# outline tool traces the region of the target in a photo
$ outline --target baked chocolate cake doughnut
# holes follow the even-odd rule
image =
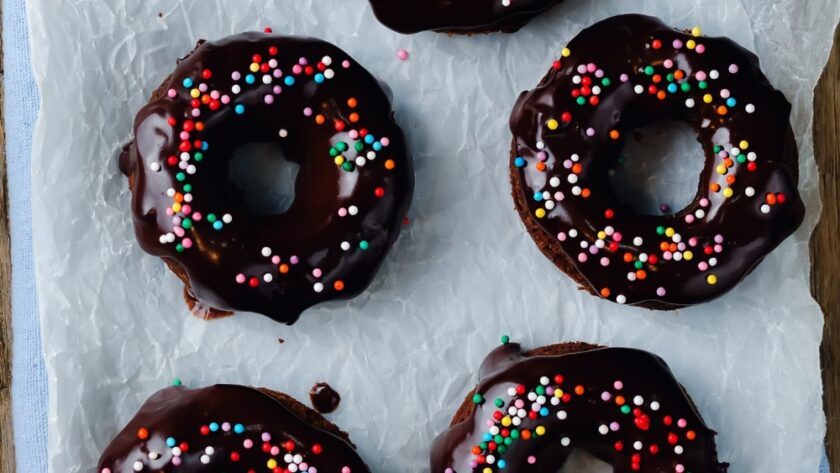
[[[516,208],[531,236],[544,254],[586,290],[605,299],[655,309],[671,309],[707,301],[729,291],[803,222],[804,207],[797,190],[798,151],[789,122],[790,105],[781,92],[773,88],[761,71],[757,57],[728,38],[703,37],[698,27],[686,32],[670,28],[657,19],[639,15],[623,15],[606,19],[584,30],[571,41],[536,88],[520,95],[509,121],[514,136],[510,161],[510,175]],[[608,179],[608,169],[618,158],[626,137],[647,124],[671,120],[684,122],[693,128],[706,156],[696,196],[688,206],[673,215],[641,215],[615,196]]]
[[[373,11],[378,20],[392,30],[408,34],[428,30],[440,32],[462,34],[498,32],[512,33],[520,29],[534,17],[560,2],[559,0],[413,0],[391,1],[387,0],[370,0]]]
[[[291,325],[306,308],[323,301],[350,298],[366,289],[398,234],[413,192],[413,171],[402,130],[395,123],[389,95],[372,75],[336,46],[316,39],[247,32],[214,42],[203,42],[177,66],[135,118],[134,141],[123,151],[119,167],[129,178],[136,237],[144,251],[162,258],[185,283],[185,297],[193,310],[208,318],[237,310],[258,312]],[[277,143],[288,161],[299,164],[294,200],[286,212],[276,215],[254,215],[244,205],[243,192],[228,181],[229,161],[242,146],[255,143]]]
[[[676,380],[663,360],[648,352],[625,348],[605,348],[578,342],[553,345],[523,352],[518,344],[506,343],[489,354],[480,367],[478,386],[469,393],[452,420],[449,428],[434,441],[431,453],[431,473],[556,472],[558,472],[575,450],[582,450],[610,465],[618,472],[726,473],[728,464],[718,462],[714,439],[716,433],[706,426],[686,392]]]
[[[357,453],[347,434],[317,413],[287,395],[266,389],[232,385],[216,385],[199,389],[191,389],[175,386],[161,390],[148,399],[135,416],[103,452],[97,468],[97,473],[164,472],[252,472],[263,471],[313,473],[357,473],[370,471]]]

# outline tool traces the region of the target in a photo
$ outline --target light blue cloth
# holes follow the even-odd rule
[[[43,473],[47,471],[47,377],[42,351],[34,276],[31,233],[30,166],[33,127],[39,104],[39,99],[32,71],[26,19],[25,0],[3,0],[3,31],[5,86],[5,118],[12,253],[12,329],[13,333],[12,408],[17,467],[18,473]],[[827,461],[823,456],[819,473],[829,473]]]

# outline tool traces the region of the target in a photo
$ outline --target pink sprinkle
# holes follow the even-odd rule
[[[277,95],[281,94],[282,92],[282,87],[278,85],[275,85],[273,88],[273,93]]]
[[[192,209],[191,209],[190,205],[185,204],[185,205],[182,206],[182,210],[181,210],[183,214],[188,215],[190,214]]]
[[[396,55],[399,60],[404,61],[408,59],[409,55],[408,51],[404,49],[401,48],[397,51]]]
[[[275,265],[279,264],[281,261],[281,260],[280,256],[276,255],[274,255],[271,260],[273,265],[274,263]]]
[[[302,66],[296,64],[296,65],[293,66],[292,69],[293,74],[299,74],[301,73],[303,69]]]
[[[701,70],[702,71],[697,71],[695,74],[695,78],[699,81],[701,81],[705,80],[707,76],[705,72]]]
[[[189,140],[190,136],[189,132],[185,131],[182,131],[179,135],[180,139],[183,141]]]
[[[270,94],[266,94],[264,98],[265,103],[271,105],[269,104],[273,104],[274,100],[274,96]]]
[[[311,471],[313,470],[309,470],[308,465],[306,462],[303,462],[298,465],[299,469],[298,471]]]
[[[263,432],[261,436],[262,441],[264,442],[268,442],[271,440],[271,436],[270,433],[266,432]]]
[[[677,247],[679,251],[685,251],[686,247],[686,244],[683,242],[679,242],[681,243],[678,243]]]
[[[241,76],[240,72],[236,71],[234,71],[233,73],[232,71],[231,77],[234,81],[238,81],[241,77]]]
[[[344,60],[342,63],[342,67],[345,69],[349,68],[351,64],[349,60]]]
[[[599,248],[598,247],[594,245],[590,245],[588,249],[590,254],[595,255],[599,252]]]
[[[587,261],[587,256],[585,253],[581,252],[578,256],[578,261],[582,263]]]
[[[660,297],[661,297],[665,296],[666,292],[665,288],[663,287],[659,287],[658,289],[657,287],[656,294]]]
[[[517,399],[514,404],[518,409],[520,409],[524,407],[524,401],[520,399]]]
[[[218,100],[220,96],[220,95],[219,91],[215,90],[211,92],[210,97],[213,99]]]
[[[706,198],[702,198],[699,202],[700,206],[703,207],[707,207],[709,204],[709,200]]]
[[[338,215],[341,217],[345,217],[347,214],[348,213],[346,208],[342,207],[338,209]]]
[[[617,243],[622,241],[622,234],[618,232],[614,232],[616,233],[613,233],[612,238]]]
[[[555,390],[553,387],[549,386],[547,387],[546,388],[546,395],[551,396],[553,395]]]
[[[695,51],[699,54],[703,54],[705,51],[705,46],[702,44],[698,44],[697,46],[696,44]]]
[[[595,72],[595,71],[597,68],[595,64],[593,63],[589,63],[586,68],[587,72],[591,72],[589,73]]]
[[[534,464],[536,461],[536,460],[535,456],[532,455],[527,458],[527,462],[530,464]]]
[[[380,143],[383,147],[387,147],[390,143],[390,142],[389,138],[385,137],[383,137],[379,140],[380,142]]]
[[[684,471],[684,466],[681,464],[677,464],[675,467],[675,471],[678,473],[683,473]]]
[[[620,75],[620,81],[622,82],[626,82],[629,80],[629,76],[625,73],[624,73]]]
[[[612,397],[610,393],[606,391],[603,391],[601,395],[601,399],[606,402],[607,400],[608,402],[611,398]]]
[[[319,278],[322,276],[322,272],[321,269],[317,268],[314,268],[312,272],[312,274],[315,278]]]
[[[678,39],[675,39],[672,44],[675,49],[680,49],[683,45],[682,41]]]
[[[555,200],[559,202],[564,200],[564,194],[561,192],[559,191],[554,194],[554,196]]]
[[[299,60],[299,64],[303,66],[307,65],[308,64],[308,60],[304,57],[300,57]]]
[[[670,59],[666,59],[663,63],[664,67],[668,69],[670,69],[672,66],[673,68],[673,61]]]
[[[693,237],[689,238],[689,245],[692,247],[696,246],[698,242],[697,238],[696,237]]]
[[[717,243],[714,247],[714,251],[717,253],[721,253],[723,250],[723,249],[722,245],[718,244]]]
[[[616,380],[613,385],[616,390],[621,390],[623,387],[623,382],[619,380]]]
[[[602,78],[604,75],[604,71],[600,69],[599,68],[596,72],[595,70],[595,76],[598,78]]]
[[[192,215],[192,219],[195,221],[201,221],[202,219],[202,214],[199,212],[194,212]]]
[[[171,98],[173,98],[177,96],[177,93],[175,89],[169,89],[167,93],[167,95]],[[102,471],[108,470],[110,472],[107,468]]]
[[[173,457],[171,460],[172,464],[176,466],[180,465],[182,460],[181,459],[180,457]]]
[[[249,439],[247,439],[243,441],[243,447],[246,449],[250,449],[253,445],[253,441]],[[245,277],[244,275],[239,275],[242,276],[242,281],[244,284]],[[237,282],[239,277],[240,276],[237,276]]]
[[[103,468],[101,471],[101,473],[111,473],[111,470],[108,468]],[[451,471],[451,469],[448,470]]]
[[[275,69],[272,73],[272,74],[274,78],[278,78],[282,77],[282,71],[279,69]]]
[[[357,130],[353,129],[348,134],[348,136],[352,139],[357,139],[359,135]]]
[[[226,422],[224,422],[221,427],[224,432],[226,432],[230,431],[231,427],[230,423]]]
[[[733,63],[733,64],[730,65],[728,69],[731,74],[736,74],[739,70],[739,69],[738,65]]]
[[[600,259],[600,263],[603,267],[607,267],[609,264],[609,260],[607,257],[603,257]]]
[[[667,251],[663,253],[663,258],[666,260],[671,260],[672,258],[672,253],[669,251]]]
[[[590,127],[591,128],[587,128],[586,133],[587,136],[594,136],[595,132],[595,129]]]
[[[191,116],[196,117],[200,116],[201,112],[199,108],[194,108],[193,110],[192,108]]]
[[[619,422],[612,422],[609,427],[610,427],[610,430],[614,431],[614,432],[619,430],[620,428],[620,424],[617,423]]]
[[[341,473],[351,473],[351,469],[349,467],[345,466],[343,467],[342,468]]]
[[[274,456],[278,455],[280,452],[280,448],[277,446],[273,446],[270,451],[271,455]]]
[[[680,428],[684,428],[687,426],[687,422],[686,419],[682,418],[680,418],[677,423],[677,424]]]
[[[318,473],[318,471],[316,467],[310,467],[308,471],[310,473]]]
[[[204,92],[206,92],[208,88],[208,86],[204,83],[203,83],[199,85],[199,91]]]
[[[539,151],[537,154],[537,156],[538,160],[542,161],[546,161],[548,157],[546,152],[544,151]]]
[[[303,111],[303,114],[308,117],[312,115],[313,112],[311,108],[310,107],[306,107]]]
[[[573,166],[573,162],[569,159],[565,159],[563,163],[564,168],[569,169]]]
[[[714,241],[717,243],[722,243],[724,240],[723,236],[720,234],[716,234],[714,238]]]
[[[170,208],[167,208],[166,211],[167,215],[170,216],[174,215],[174,211]]]
[[[702,262],[698,263],[698,269],[701,271],[706,271],[708,268],[708,264],[705,262]]]
[[[685,221],[688,225],[689,224],[693,223],[695,219],[693,215],[691,214],[687,214],[685,217]]]
[[[290,260],[291,264],[295,265],[299,262],[299,258],[296,256],[294,255],[290,257]]]
[[[190,238],[184,238],[181,243],[184,248],[187,249],[191,248],[193,244]]]
[[[230,101],[230,97],[227,95],[223,95],[221,98],[221,102],[224,104],[228,104]]]
[[[246,276],[241,273],[236,275],[235,280],[238,284],[243,284],[246,280]],[[246,448],[250,448],[247,444],[251,440],[245,440],[246,444]]]
[[[181,237],[182,237],[185,235],[185,231],[182,227],[178,226],[173,228],[173,232],[176,236]]]
[[[565,241],[566,239],[566,234],[565,232],[562,232],[558,233],[557,237],[559,241]]]

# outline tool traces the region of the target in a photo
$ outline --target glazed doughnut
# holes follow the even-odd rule
[[[518,344],[506,343],[490,353],[481,365],[478,386],[466,398],[452,420],[450,427],[435,440],[431,452],[431,473],[558,472],[575,450],[582,450],[610,465],[618,472],[726,473],[728,464],[718,462],[714,439],[716,433],[707,428],[690,399],[662,359],[648,352],[625,348],[605,348],[582,343],[567,343],[543,347],[523,353]]]
[[[803,222],[804,207],[797,190],[798,153],[789,120],[790,106],[782,93],[772,87],[760,69],[757,57],[727,38],[705,37],[697,27],[686,33],[668,27],[656,18],[638,15],[624,15],[606,19],[582,31],[568,44],[536,89],[520,94],[509,121],[514,136],[510,161],[510,175],[516,208],[539,249],[583,288],[608,300],[655,309],[671,309],[707,301],[731,289]],[[706,157],[696,196],[688,206],[673,215],[641,215],[617,198],[608,181],[608,168],[616,162],[625,138],[644,125],[671,120],[685,122],[696,132]]]
[[[520,29],[534,17],[560,2],[560,0],[470,0],[450,1],[428,0],[405,0],[398,2],[386,0],[370,0],[373,11],[378,20],[390,29],[407,34],[428,30],[450,33],[464,34],[498,32],[512,33]]]
[[[257,312],[291,325],[306,308],[324,301],[354,297],[367,287],[399,232],[413,192],[413,169],[402,132],[395,122],[388,94],[373,76],[337,47],[316,39],[247,32],[215,42],[203,42],[177,66],[135,118],[134,140],[120,156],[120,168],[129,178],[136,237],[144,251],[162,258],[184,282],[186,299],[193,311],[207,318],[236,310]],[[288,161],[300,164],[294,200],[286,212],[276,215],[254,215],[244,207],[243,192],[228,182],[228,163],[237,149],[251,143],[278,143]]]
[[[357,453],[347,434],[315,412],[287,395],[266,389],[232,385],[216,385],[199,389],[187,389],[181,386],[174,386],[161,390],[148,399],[135,416],[103,452],[96,471],[100,473],[168,472],[275,471],[309,473],[357,473],[370,471]]]

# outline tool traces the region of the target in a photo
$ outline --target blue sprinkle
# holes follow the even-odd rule
[[[515,166],[519,168],[525,167],[526,163],[526,161],[521,157],[516,157],[514,161]]]
[[[294,84],[295,80],[293,76],[286,76],[284,80],[284,82],[287,86],[291,86]]]
[[[677,92],[678,88],[676,84],[674,83],[672,83],[668,85],[667,89],[670,93],[674,93]]]
[[[221,230],[223,227],[223,222],[219,220],[216,220],[212,225],[215,230]]]
[[[488,441],[488,442],[492,440],[493,438],[493,436],[489,433],[485,433],[483,439],[485,440],[483,441]]]
[[[324,82],[325,79],[323,74],[319,73],[314,75],[314,80],[316,83],[320,83]]]
[[[235,107],[235,112],[240,115],[244,113],[245,109],[244,105],[240,104],[237,104]]]
[[[549,415],[549,411],[548,408],[544,407],[543,406],[540,410],[540,415],[544,417],[548,416]]]
[[[247,76],[246,74],[245,80],[247,84],[254,84],[256,80],[255,76],[252,74],[248,74]]]
[[[219,430],[219,424],[215,422],[211,422],[209,425],[209,428],[211,432],[215,432]]]
[[[245,430],[244,426],[243,425],[238,423],[239,424],[235,424],[234,428],[234,432],[238,434],[242,434]]]
[[[726,102],[728,107],[734,107],[736,104],[737,103],[735,99],[731,97],[729,98],[728,98]]]
[[[380,142],[378,141],[376,142],[374,142],[372,146],[373,146],[374,151],[380,151],[382,148],[382,146]]]
[[[501,459],[499,461],[498,459],[497,466],[500,468],[498,469],[503,469],[506,467],[506,463],[505,460]]]
[[[369,134],[364,137],[365,144],[372,144],[375,140],[373,136],[374,135]]]
[[[193,80],[190,78],[185,78],[182,83],[185,88],[191,88],[193,85]]]
[[[209,146],[208,142],[204,141],[201,144],[201,148],[204,152],[205,151],[209,148]]]
[[[167,446],[171,448],[175,446],[177,442],[176,442],[175,438],[171,437],[166,438],[166,442]]]
[[[541,201],[543,198],[542,193],[540,192],[535,192],[533,197],[535,201]]]

